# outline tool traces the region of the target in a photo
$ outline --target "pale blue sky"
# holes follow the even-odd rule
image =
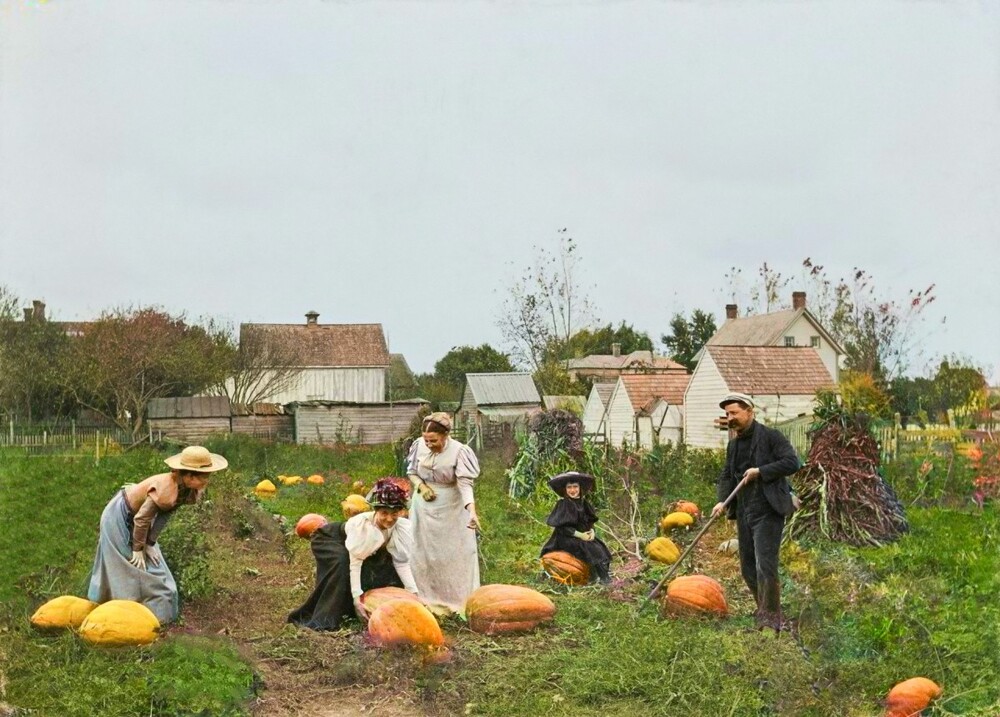
[[[674,311],[707,308],[722,316],[725,272],[736,263],[752,274],[763,260],[794,276],[806,255],[824,264],[835,278],[861,265],[893,296],[938,283],[923,359],[949,352],[968,354],[1000,379],[1000,303],[996,286],[1000,255],[1000,12],[993,2],[806,2],[360,2],[197,0],[0,0],[0,281],[25,299],[43,298],[57,319],[87,319],[112,306],[141,302],[235,321],[296,322],[315,309],[323,322],[379,322],[415,370],[427,370],[454,344],[500,343],[495,319],[514,268],[527,264],[533,244],[553,241],[565,226],[580,245],[585,280],[601,320],[628,320],[658,339]]]

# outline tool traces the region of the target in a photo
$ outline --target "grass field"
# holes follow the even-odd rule
[[[352,480],[367,482],[394,472],[395,457],[388,448],[341,450],[269,445],[242,440],[212,445],[230,459],[232,470],[213,478],[207,503],[180,511],[162,536],[163,549],[182,589],[182,620],[149,648],[104,650],[89,647],[71,634],[43,635],[29,627],[30,613],[44,600],[63,593],[83,594],[96,540],[99,513],[118,485],[159,471],[165,453],[145,450],[94,462],[3,456],[0,472],[0,713],[43,715],[240,715],[325,714],[317,706],[394,699],[380,714],[393,714],[392,705],[421,713],[447,715],[744,715],[878,715],[883,694],[897,681],[917,674],[931,677],[945,688],[944,699],[927,714],[1000,715],[999,519],[995,504],[979,512],[958,493],[940,495],[908,483],[909,469],[902,463],[890,470],[904,501],[924,496],[907,511],[913,530],[898,543],[881,549],[854,549],[822,542],[786,546],[783,555],[784,599],[799,625],[799,640],[751,630],[750,602],[734,559],[715,553],[714,546],[734,533],[729,525],[714,525],[689,566],[714,576],[725,585],[733,616],[723,621],[663,619],[652,608],[637,615],[635,600],[663,570],[649,569],[619,581],[613,589],[557,587],[539,577],[535,555],[548,532],[542,522],[552,504],[550,495],[515,504],[505,496],[502,466],[486,459],[476,496],[485,529],[481,546],[485,582],[523,583],[551,594],[559,609],[554,624],[526,636],[488,637],[471,633],[457,616],[443,622],[454,656],[447,664],[427,666],[409,655],[388,654],[366,646],[357,629],[321,636],[284,625],[284,617],[311,589],[313,567],[306,542],[287,534],[296,517],[307,511],[335,516]],[[260,501],[249,491],[263,476],[327,474],[326,485],[280,488],[275,499]],[[668,499],[711,500],[711,475],[665,479]]]

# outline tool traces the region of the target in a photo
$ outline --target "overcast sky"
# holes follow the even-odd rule
[[[726,272],[735,264],[752,276],[763,261],[796,278],[802,258],[813,257],[835,278],[865,267],[888,297],[936,283],[938,300],[928,311],[923,361],[952,351],[970,356],[1000,381],[1000,11],[993,2],[709,2],[360,2],[200,0],[0,0],[0,282],[24,299],[42,298],[56,319],[85,321],[112,307],[138,303],[241,322],[298,322],[311,309],[325,322],[381,322],[391,346],[421,372],[456,344],[501,343],[495,320],[515,270],[530,263],[532,246],[554,242],[564,226],[579,244],[583,278],[601,321],[628,321],[658,340],[674,312],[703,308],[723,317]]]

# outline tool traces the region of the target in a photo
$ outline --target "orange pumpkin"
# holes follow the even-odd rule
[[[666,613],[678,615],[707,613],[722,617],[728,615],[728,608],[723,588],[720,583],[705,575],[689,575],[679,577],[673,580],[668,586],[666,595],[663,601],[663,608]]]
[[[888,694],[886,701],[886,717],[914,717],[921,714],[924,709],[935,699],[941,695],[942,691],[941,687],[931,680],[923,677],[914,677],[899,683],[892,688]]]
[[[585,563],[569,553],[564,551],[554,551],[545,554],[541,559],[541,564],[544,571],[555,580],[561,584],[573,586],[588,584],[590,577],[589,566]]]
[[[318,474],[314,474],[309,476],[306,480],[307,483],[314,485],[322,485],[326,482],[323,476]]]
[[[316,530],[324,525],[328,522],[324,516],[314,513],[310,513],[302,516],[297,522],[295,528],[295,532],[299,537],[309,539]]]
[[[681,500],[675,504],[674,509],[675,512],[683,512],[691,515],[696,518],[700,516],[700,508],[694,503],[689,501]]]
[[[370,613],[382,605],[392,600],[408,600],[420,603],[419,597],[399,587],[390,586],[390,587],[375,588],[364,592],[361,597],[362,604],[368,609]]]
[[[394,599],[386,602],[375,609],[370,615],[368,626],[369,634],[375,644],[386,647],[405,646],[440,646],[444,644],[444,636],[433,614],[420,602],[407,599]]]
[[[555,605],[549,598],[536,591],[526,587],[500,584],[481,586],[471,594],[467,600],[464,610],[470,629],[476,632],[487,634],[499,634],[525,631],[533,629],[542,622],[552,619],[555,613]]]

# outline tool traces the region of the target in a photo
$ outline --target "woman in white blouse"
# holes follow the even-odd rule
[[[474,499],[473,482],[480,472],[478,461],[472,449],[449,436],[452,424],[448,413],[436,412],[423,419],[422,436],[413,443],[408,457],[407,474],[415,489],[410,509],[414,540],[412,560],[413,572],[421,597],[429,604],[443,605],[456,612],[461,611],[468,595],[480,585],[477,538],[480,525]]]
[[[342,523],[327,523],[316,530],[311,539],[311,546],[317,565],[316,585],[312,593],[303,605],[289,615],[287,621],[317,630],[337,630],[344,619],[354,615],[366,621],[369,614],[360,599],[364,591],[387,586],[401,587],[415,594],[419,593],[410,568],[412,537],[410,521],[400,516],[406,505],[406,490],[388,480],[377,481],[370,495],[370,503],[375,510],[359,514]]]

